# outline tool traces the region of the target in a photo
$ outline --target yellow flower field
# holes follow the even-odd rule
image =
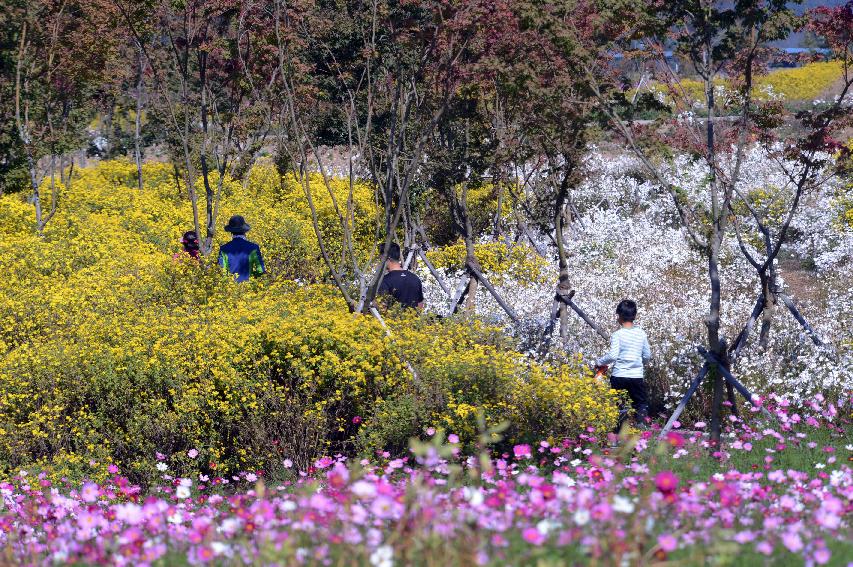
[[[116,463],[142,482],[153,477],[156,452],[184,454],[193,447],[201,453],[192,465],[219,471],[261,469],[274,472],[286,457],[306,467],[316,456],[334,451],[361,452],[401,446],[430,426],[443,427],[471,443],[477,435],[477,417],[482,411],[490,424],[511,420],[510,437],[535,439],[577,433],[584,426],[611,427],[616,417],[615,396],[577,366],[554,368],[533,363],[517,353],[501,332],[474,321],[389,316],[390,338],[374,318],[351,315],[335,290],[326,284],[301,187],[292,179],[280,178],[272,167],[257,166],[245,184],[227,180],[219,225],[234,213],[244,214],[253,227],[250,237],[262,246],[270,274],[243,286],[234,283],[209,259],[173,258],[192,213],[164,164],[145,165],[145,190],[136,190],[133,165],[115,160],[79,171],[70,188],[62,188],[59,211],[40,237],[35,233],[32,208],[19,194],[0,197],[0,271],[0,464],[4,475],[28,465],[45,469],[55,476],[105,475],[108,464]],[[355,190],[357,245],[372,248],[373,192],[367,185]],[[334,245],[331,201],[317,203]],[[536,267],[516,264],[519,271],[534,277]],[[217,245],[227,236],[219,231]]]

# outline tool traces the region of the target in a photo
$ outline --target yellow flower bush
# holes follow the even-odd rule
[[[555,279],[555,275],[549,271],[547,261],[540,256],[529,246],[525,244],[518,244],[510,248],[503,242],[487,242],[475,244],[475,254],[484,271],[494,277],[496,283],[501,283],[506,277],[524,285],[543,284]],[[464,267],[466,252],[464,242],[460,240],[453,244],[427,251],[427,256],[437,269],[460,270]]]
[[[517,436],[522,436],[530,432],[537,432],[540,438],[548,438],[553,441],[575,436],[584,432],[586,427],[591,427],[600,433],[610,431],[617,421],[619,404],[624,401],[624,392],[611,390],[607,381],[593,379],[593,371],[581,365],[580,358],[572,363],[553,370],[532,366],[526,380],[520,383],[513,397],[510,419]],[[529,440],[537,441],[534,435]]]
[[[578,398],[567,392],[559,400],[548,393],[564,371],[530,363],[518,354],[500,331],[469,319],[439,320],[388,313],[390,336],[374,318],[350,314],[334,287],[321,283],[323,271],[300,185],[265,165],[255,168],[244,183],[229,179],[224,182],[221,220],[241,212],[253,226],[250,236],[262,246],[270,274],[238,286],[215,263],[215,254],[198,261],[178,253],[180,234],[191,227],[192,211],[166,164],[146,164],[144,190],[137,191],[132,163],[111,160],[79,171],[70,187],[63,188],[59,210],[41,237],[35,233],[32,209],[19,194],[0,198],[0,477],[25,466],[41,468],[55,476],[105,478],[107,465],[117,463],[138,482],[153,478],[155,453],[170,455],[173,472],[263,469],[273,473],[285,457],[306,468],[318,454],[403,449],[409,436],[421,434],[426,426],[443,426],[470,443],[476,432],[476,413],[484,411],[490,423],[511,419],[533,425],[532,411],[558,412],[562,421],[548,424],[548,433],[573,432],[600,407],[599,421],[612,419],[603,394],[593,396],[598,406],[587,404],[591,386],[577,378]],[[367,251],[371,247],[375,211],[369,186],[354,188],[356,245]],[[483,253],[489,268],[521,271],[529,260],[486,248]],[[330,198],[316,197],[321,218],[334,239],[334,207]],[[350,186],[335,179],[332,191],[346,200]],[[518,425],[519,435],[545,433]],[[228,237],[219,230],[215,248]],[[191,448],[200,452],[194,459],[186,455]]]
[[[786,100],[812,100],[818,97],[840,79],[842,66],[840,61],[830,61],[828,62],[814,62],[799,67],[774,70],[766,75],[757,79],[755,87],[759,93],[768,88]]]
[[[756,79],[753,88],[754,96],[760,100],[766,100],[772,93],[788,101],[810,101],[815,99],[825,92],[841,77],[842,66],[840,61],[831,61],[827,62],[813,62],[799,67],[778,69]],[[680,85],[691,99],[704,100],[704,85],[701,81],[690,79],[680,81]],[[666,88],[659,85],[653,85],[649,87],[652,92],[665,92]],[[714,85],[728,87],[729,81],[718,79]]]

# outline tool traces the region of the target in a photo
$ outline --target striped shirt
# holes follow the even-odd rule
[[[623,378],[643,378],[643,363],[649,361],[651,357],[650,347],[646,333],[638,327],[622,327],[611,335],[609,352],[597,360],[596,366],[612,365],[612,376]]]

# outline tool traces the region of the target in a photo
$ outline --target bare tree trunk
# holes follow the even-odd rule
[[[136,89],[136,109],[135,120],[134,143],[134,153],[137,172],[137,186],[141,192],[143,188],[141,144],[141,119],[144,79],[144,74],[145,58],[142,50],[140,47],[138,60],[139,70],[139,74]]]
[[[180,173],[177,164],[173,160],[173,169],[174,177],[176,185],[177,193],[178,198],[183,198],[183,193],[180,184]]]
[[[762,315],[762,320],[759,339],[759,349],[763,351],[768,347],[771,326],[776,307],[777,301],[775,291],[775,268],[770,265],[769,272],[761,277],[762,294],[764,298],[764,309]]]
[[[29,118],[28,103],[24,102],[22,110],[22,100],[26,86],[22,80],[23,62],[27,47],[27,26],[24,22],[20,37],[17,57],[15,91],[15,117],[19,136],[24,146],[30,178],[32,193],[32,202],[34,206],[37,230],[41,234],[42,218],[40,187],[29,131]]]
[[[559,188],[554,213],[555,239],[558,253],[559,274],[557,288],[557,293],[567,293],[570,289],[567,256],[565,248],[564,233],[564,212],[563,210],[568,189],[568,172],[564,177]],[[568,341],[568,316],[567,305],[561,301],[560,306],[560,334],[564,347]]]
[[[564,303],[560,302],[559,307],[560,335],[563,344],[566,348],[568,341],[568,306]]]
[[[199,57],[199,72],[201,96],[201,105],[200,110],[203,139],[200,155],[201,172],[205,191],[205,213],[206,219],[205,226],[206,232],[202,247],[202,253],[207,254],[211,253],[213,239],[215,231],[214,218],[214,192],[209,179],[209,165],[207,160],[210,141],[206,76],[207,52],[200,52]]]
[[[476,294],[478,287],[478,277],[470,270],[470,266],[475,266],[479,269],[479,263],[476,258],[476,254],[474,245],[473,228],[468,214],[467,205],[467,184],[463,189],[461,202],[464,232],[464,239],[466,251],[465,267],[471,272],[472,277],[469,279],[466,299],[466,310],[470,313],[474,313],[476,308]]]
[[[465,308],[466,312],[473,314],[476,309],[476,297],[478,286],[478,279],[472,275],[468,281],[467,290],[466,288]]]

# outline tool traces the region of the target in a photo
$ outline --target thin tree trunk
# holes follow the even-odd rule
[[[139,73],[136,90],[136,110],[135,121],[134,144],[134,153],[137,172],[137,185],[140,192],[143,188],[142,163],[141,142],[141,119],[142,105],[144,80],[144,70],[145,60],[143,51],[140,48],[139,55]]]
[[[212,243],[215,230],[214,219],[214,192],[209,177],[210,172],[207,157],[210,141],[208,107],[206,79],[207,77],[206,68],[207,56],[203,51],[199,56],[199,72],[201,96],[200,112],[203,137],[200,159],[201,170],[206,199],[205,206],[205,212],[206,220],[205,225],[206,233],[202,249],[202,254],[209,254],[212,249]]]
[[[177,164],[173,161],[173,167],[174,177],[176,184],[178,198],[183,198],[183,194],[180,185],[180,173]]]
[[[570,170],[567,170],[564,174],[558,189],[554,213],[555,238],[558,255],[559,272],[557,288],[557,293],[567,293],[570,288],[567,257],[564,238],[564,206],[568,193]],[[561,301],[560,308],[560,334],[564,347],[568,341],[568,316],[567,305]]]
[[[762,321],[759,339],[759,349],[763,351],[767,349],[769,342],[769,338],[771,326],[776,307],[777,299],[774,292],[775,288],[775,269],[771,266],[769,269],[769,273],[761,278],[762,292],[764,299],[764,309],[762,315]]]
[[[476,307],[476,297],[478,286],[478,279],[472,275],[469,279],[466,291],[465,308],[466,312],[474,314]]]

